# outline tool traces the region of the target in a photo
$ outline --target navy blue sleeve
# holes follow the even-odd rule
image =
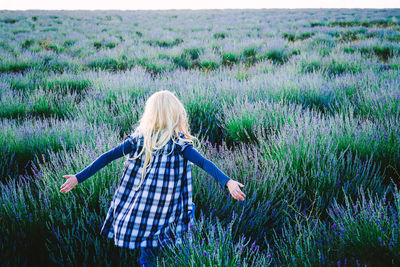
[[[129,138],[123,142],[116,147],[104,153],[96,159],[87,167],[83,170],[75,175],[79,183],[81,183],[90,177],[102,168],[112,161],[121,157],[129,153],[133,150],[133,145]]]
[[[209,174],[215,179],[225,188],[227,182],[232,179],[231,178],[227,176],[220,170],[219,170],[217,166],[210,161],[205,158],[195,149],[194,149],[192,145],[189,145],[183,150],[183,154],[184,158],[185,158],[201,168]]]

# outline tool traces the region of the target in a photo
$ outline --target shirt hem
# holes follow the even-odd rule
[[[113,239],[114,241],[114,245],[123,248],[131,249],[131,250],[140,248],[155,247],[160,247],[160,241],[157,239],[147,239],[140,241],[130,242],[128,243],[121,240],[116,240],[114,239],[114,235],[112,232],[104,233],[106,232],[101,232],[100,234],[107,237],[109,239]],[[163,243],[174,243],[174,239],[170,238],[166,238],[161,241]]]

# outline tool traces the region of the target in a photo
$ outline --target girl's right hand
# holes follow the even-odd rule
[[[64,175],[63,177],[68,179],[61,187],[60,193],[66,193],[73,189],[78,183],[78,181],[75,175]]]
[[[244,185],[232,179],[228,181],[227,184],[226,184],[233,198],[234,198],[237,200],[244,200],[244,198],[246,195],[240,190],[239,186],[244,187]]]

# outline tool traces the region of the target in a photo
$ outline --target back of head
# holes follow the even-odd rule
[[[180,138],[178,134],[180,133],[184,134],[186,141],[192,141],[196,137],[190,135],[187,114],[183,105],[179,99],[171,92],[167,90],[159,91],[151,95],[146,102],[145,109],[138,126],[135,130],[135,134],[143,136],[144,140],[144,145],[142,150],[137,157],[138,157],[145,153],[145,160],[143,170],[142,179],[144,176],[148,165],[152,158],[153,151],[160,149],[167,144],[170,139],[174,140],[174,138]]]

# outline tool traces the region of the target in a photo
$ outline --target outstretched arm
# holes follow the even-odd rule
[[[197,150],[193,148],[194,147],[190,145],[185,148],[184,147],[183,154],[184,158],[185,158],[201,168],[209,174],[219,182],[224,188],[227,187],[227,182],[232,179],[230,178],[223,173],[216,165],[202,156]]]
[[[210,161],[203,157],[198,151],[194,149],[192,145],[187,144],[182,147],[183,151],[183,156],[188,160],[200,167],[216,179],[224,188],[227,187],[232,197],[237,200],[244,200],[246,195],[240,190],[239,186],[244,188],[244,185],[232,179],[227,176],[221,171]]]
[[[63,178],[66,178],[68,180],[61,186],[60,193],[67,193],[73,189],[78,183],[81,183],[87,179],[91,176],[110,162],[127,154],[133,151],[136,147],[136,143],[132,137],[128,136],[125,141],[121,143],[116,147],[104,153],[95,160],[87,167],[76,175],[63,175]]]
[[[87,167],[83,170],[75,175],[79,183],[81,183],[90,177],[102,168],[112,161],[121,157],[131,152],[133,148],[132,142],[128,139],[127,139],[116,147],[104,153],[96,159]]]

